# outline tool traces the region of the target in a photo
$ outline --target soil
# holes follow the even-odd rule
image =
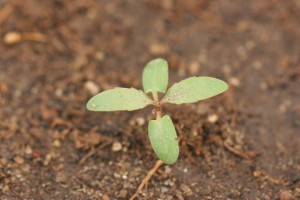
[[[170,115],[176,127],[180,142],[180,156],[176,164],[162,166],[139,195],[139,199],[244,199],[285,200],[300,199],[300,5],[298,0],[283,1],[277,0],[262,1],[198,0],[133,1],[77,0],[70,1],[64,0],[39,1],[0,0],[0,199],[6,200],[23,199],[128,199],[135,191],[141,181],[157,160],[147,137],[147,121],[154,118],[151,107],[138,111],[128,112],[94,113],[86,110],[85,104],[94,94],[115,87],[133,87],[141,89],[141,76],[144,64],[153,58],[162,57],[169,61],[170,85],[190,76],[212,76],[229,82],[230,90],[221,95],[195,104],[164,106],[163,112]]]

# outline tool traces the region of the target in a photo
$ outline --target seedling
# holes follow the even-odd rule
[[[162,105],[166,103],[180,104],[187,103],[192,103],[212,97],[224,92],[228,89],[228,85],[223,81],[215,78],[202,76],[203,77],[191,77],[176,83],[167,90],[168,80],[168,64],[164,59],[158,58],[151,61],[145,66],[142,79],[144,91],[138,90],[134,88],[116,88],[99,93],[89,100],[87,104],[87,109],[91,111],[117,111],[124,110],[131,111],[141,109],[149,105],[153,105],[155,108],[156,119],[149,122],[148,127],[148,131],[150,142],[155,153],[160,160],[167,164],[173,164],[177,161],[179,154],[179,146],[176,131],[173,123],[169,115],[162,116],[161,109]],[[160,101],[158,97],[158,93],[166,93]],[[153,99],[148,96],[151,92]]]

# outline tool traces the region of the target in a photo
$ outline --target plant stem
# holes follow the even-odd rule
[[[153,98],[155,102],[155,109],[156,119],[160,119],[161,117],[161,108],[158,97],[158,93],[156,92],[152,92]]]
[[[161,117],[161,111],[159,110],[157,111],[156,112],[156,119],[160,119]]]
[[[134,194],[130,199],[131,200],[135,199],[142,190],[147,183],[148,183],[151,178],[160,167],[161,166],[165,163],[164,162],[160,160],[158,160],[153,167],[148,173],[145,178],[144,178]]]
[[[156,92],[152,92],[152,94],[154,101],[158,103],[159,101],[158,97],[158,93],[155,91]]]

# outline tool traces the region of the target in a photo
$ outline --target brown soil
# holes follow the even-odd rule
[[[118,86],[141,88],[141,74],[145,63],[154,57],[164,57],[170,64],[170,85],[189,76],[203,75],[221,78],[230,84],[229,92],[209,100],[183,106],[165,105],[163,112],[172,116],[181,142],[179,161],[174,165],[161,167],[140,195],[138,199],[279,199],[283,200],[300,199],[300,5],[298,0],[281,1],[277,0],[260,1],[200,0],[131,1],[77,0],[32,0],[28,1],[14,0],[0,0],[0,133],[0,199],[128,199],[135,191],[138,185],[156,161],[147,136],[147,121],[153,118],[152,108],[131,112],[97,113],[88,112],[85,108],[86,101],[95,93]]]

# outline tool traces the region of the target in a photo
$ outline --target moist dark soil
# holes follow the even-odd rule
[[[169,63],[170,80],[169,85],[191,76],[210,76],[219,78],[229,83],[230,87],[225,94],[193,104],[163,106],[163,113],[172,116],[180,142],[180,155],[176,164],[162,166],[139,195],[138,199],[244,199],[285,200],[300,199],[300,4],[298,0],[281,1],[277,0],[260,1],[198,0],[133,1],[75,0],[71,1],[63,0],[0,0],[0,199],[7,200],[32,199],[36,200],[45,199],[130,199],[141,181],[157,160],[149,142],[147,131],[147,121],[154,118],[152,106],[140,111],[103,113],[90,112],[85,109],[86,102],[96,93],[116,87],[134,87],[142,90],[141,76],[145,63],[156,57],[164,57]]]

